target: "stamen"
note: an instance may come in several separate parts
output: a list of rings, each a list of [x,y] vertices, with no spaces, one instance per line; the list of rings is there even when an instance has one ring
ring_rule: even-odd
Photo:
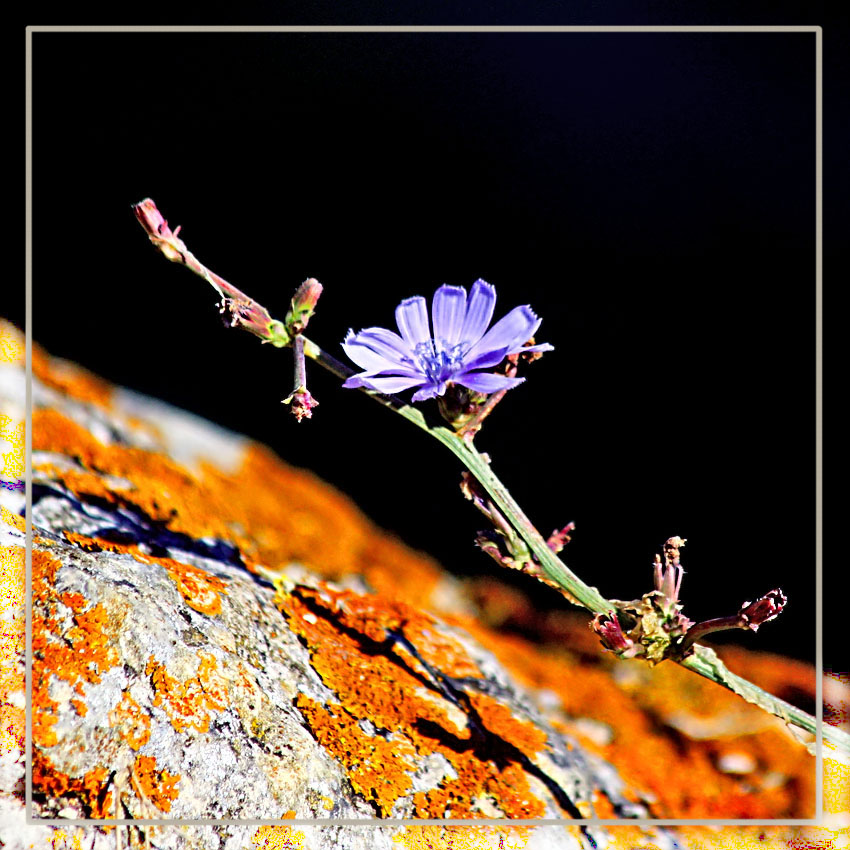
[[[450,379],[457,372],[463,361],[467,346],[463,343],[449,345],[443,340],[430,339],[416,345],[414,352],[421,370],[432,382],[439,383]]]

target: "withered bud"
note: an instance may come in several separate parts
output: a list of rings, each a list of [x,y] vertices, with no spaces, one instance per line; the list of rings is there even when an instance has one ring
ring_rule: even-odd
[[[679,550],[684,547],[686,540],[679,537],[670,537],[663,546],[664,554],[663,565],[659,555],[655,555],[654,568],[654,581],[655,589],[661,592],[668,603],[674,605],[678,602],[678,598],[684,571],[679,562]]]
[[[312,418],[312,409],[320,404],[312,396],[308,390],[302,387],[283,400],[282,403],[291,405],[291,410],[298,422],[305,418]]]
[[[575,522],[570,522],[560,530],[554,530],[547,540],[547,545],[552,551],[556,553],[560,552],[571,539],[571,534],[575,529]]]
[[[607,613],[597,614],[591,624],[591,628],[599,635],[602,643],[605,648],[620,655],[633,654],[637,649],[635,643],[623,632],[615,611],[611,610]]]
[[[757,632],[760,625],[777,617],[782,612],[788,600],[781,590],[776,588],[754,602],[745,602],[739,611],[739,616],[746,621],[745,627]]]
[[[481,510],[487,513],[486,506],[488,499],[487,495],[483,488],[476,478],[469,472],[465,470],[461,472],[460,488],[463,495],[466,499],[472,501]]]

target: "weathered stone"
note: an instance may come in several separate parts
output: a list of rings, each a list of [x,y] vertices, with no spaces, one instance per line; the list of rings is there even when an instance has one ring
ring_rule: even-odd
[[[266,449],[181,411],[104,383],[86,372],[35,350],[33,386],[33,679],[32,683],[33,815],[39,818],[300,820],[293,826],[236,825],[124,827],[124,840],[163,848],[334,847],[527,847],[541,848],[713,846],[691,833],[650,826],[554,826],[504,829],[346,825],[339,819],[404,818],[504,818],[803,817],[813,808],[813,760],[779,723],[672,664],[654,670],[601,655],[586,627],[568,618],[545,626],[571,651],[552,652],[489,628],[463,586],[430,561],[376,530],[345,498],[309,474],[285,466]],[[12,739],[0,764],[0,837],[8,846],[55,846],[62,831],[68,846],[115,847],[115,836],[98,826],[23,826],[22,700],[6,702]],[[20,464],[2,491],[2,532],[11,586],[21,570],[23,496]],[[0,366],[0,402],[10,424],[24,418],[20,341],[5,325],[6,362]],[[7,694],[21,674],[21,594],[7,606]],[[783,681],[814,693],[810,669],[787,662]],[[757,679],[758,661],[744,653],[739,657]],[[481,584],[479,596],[508,592]],[[301,819],[328,819],[322,826],[303,825]]]

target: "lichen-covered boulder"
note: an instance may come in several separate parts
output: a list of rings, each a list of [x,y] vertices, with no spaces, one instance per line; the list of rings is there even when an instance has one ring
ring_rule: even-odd
[[[250,820],[256,823],[128,828],[124,840],[159,847],[407,847],[664,848],[711,845],[710,833],[644,825],[571,824],[576,819],[808,817],[814,812],[815,765],[805,748],[778,721],[670,663],[654,670],[604,656],[583,623],[568,617],[548,619],[537,632],[562,648],[554,650],[492,628],[487,619],[507,589],[483,582],[472,595],[435,563],[374,528],[347,499],[307,472],[289,468],[265,448],[174,408],[115,387],[35,349],[32,391],[32,815],[52,819]],[[14,686],[22,674],[23,467],[8,464],[0,497],[6,578],[4,756],[0,766],[0,840],[10,846],[66,846],[115,847],[115,836],[104,826],[23,826],[22,700]],[[726,661],[777,692],[815,693],[811,669],[739,652]],[[15,436],[23,414],[21,344],[17,331],[4,324],[0,392],[5,431]],[[349,825],[353,819],[562,819],[565,825],[501,828]],[[296,825],[259,826],[256,822],[292,820]]]

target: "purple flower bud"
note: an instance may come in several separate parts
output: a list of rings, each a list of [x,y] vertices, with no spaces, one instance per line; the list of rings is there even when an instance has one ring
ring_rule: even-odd
[[[760,625],[773,619],[781,613],[788,600],[780,589],[774,589],[754,602],[745,602],[739,611],[739,615],[745,622],[745,627],[756,632]]]

